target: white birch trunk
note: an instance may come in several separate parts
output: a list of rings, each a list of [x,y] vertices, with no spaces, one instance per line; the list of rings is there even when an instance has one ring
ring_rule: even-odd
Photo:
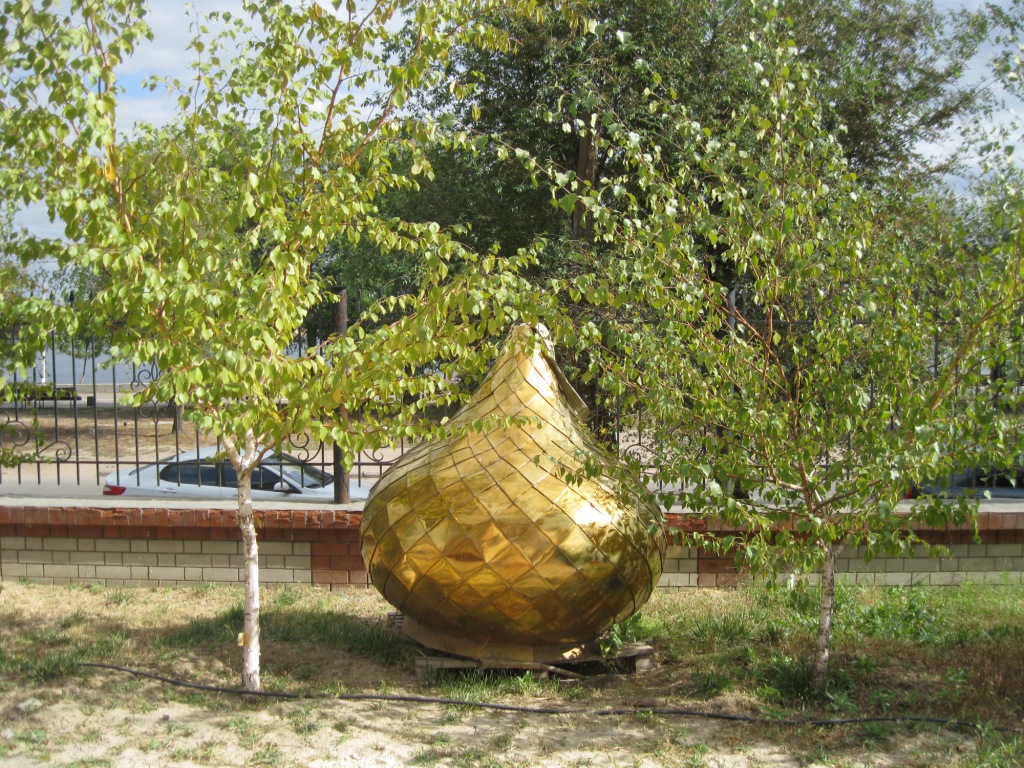
[[[824,691],[826,684],[831,642],[832,627],[835,605],[835,577],[836,561],[842,546],[825,544],[825,557],[821,570],[821,597],[819,611],[819,621],[812,681],[816,690]]]
[[[244,561],[244,619],[242,641],[242,676],[245,689],[251,691],[260,691],[260,591],[258,557],[258,546],[251,499],[251,467],[248,471],[240,472],[238,478],[238,496],[239,512],[238,523],[242,533]]]
[[[242,678],[244,688],[249,691],[260,691],[260,590],[258,556],[258,544],[253,511],[251,482],[253,469],[257,460],[255,439],[250,431],[245,437],[244,453],[239,453],[232,441],[226,439],[225,444],[237,474],[238,525],[242,535],[244,562],[244,616],[243,631],[239,638],[239,644],[242,648]]]

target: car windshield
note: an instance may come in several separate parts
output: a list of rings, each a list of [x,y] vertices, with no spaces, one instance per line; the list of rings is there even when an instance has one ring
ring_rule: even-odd
[[[298,486],[306,488],[322,488],[333,482],[333,475],[329,474],[310,464],[303,462],[296,458],[285,454],[275,454],[264,459],[263,464],[271,466],[283,476]]]

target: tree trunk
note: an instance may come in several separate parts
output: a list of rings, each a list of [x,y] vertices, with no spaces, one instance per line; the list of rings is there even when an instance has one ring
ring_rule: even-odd
[[[182,431],[184,424],[184,405],[179,403],[174,405],[173,429],[174,433],[179,439],[182,435]]]
[[[835,575],[836,561],[842,546],[825,544],[825,558],[821,570],[821,594],[818,631],[812,681],[814,688],[820,692],[825,691],[830,653],[832,626],[835,604]]]
[[[239,473],[238,482],[239,525],[242,535],[244,555],[244,585],[245,589],[243,634],[241,638],[242,652],[242,676],[245,689],[251,691],[260,691],[260,592],[258,558],[258,546],[251,497],[251,468],[247,471]]]
[[[580,196],[589,194],[597,176],[597,120],[595,114],[591,113],[586,116],[586,124],[579,141],[578,155],[576,172],[577,180],[579,185],[577,191]],[[573,240],[586,240],[591,238],[593,230],[593,218],[582,201],[577,201],[573,211],[572,222]]]
[[[260,691],[260,602],[258,546],[252,503],[252,474],[258,460],[256,453],[256,441],[250,430],[245,436],[243,449],[241,453],[232,439],[225,437],[225,445],[237,475],[238,525],[242,535],[244,562],[244,610],[243,631],[239,636],[239,644],[242,648],[242,678],[244,688],[249,691]]]

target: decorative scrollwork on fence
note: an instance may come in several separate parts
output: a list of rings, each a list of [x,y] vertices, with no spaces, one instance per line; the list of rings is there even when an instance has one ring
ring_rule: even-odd
[[[57,438],[47,441],[34,412],[30,424],[5,411],[0,411],[0,466],[11,467],[26,463],[55,463],[68,461],[73,456],[73,449],[67,441]]]
[[[318,441],[314,442],[309,432],[297,435],[292,435],[289,441],[288,448],[288,452],[300,460],[312,463],[316,463],[327,464],[327,460],[324,443]]]
[[[158,401],[155,397],[140,404],[137,411],[141,417],[153,422],[155,432],[164,436],[171,436],[177,427],[182,415],[173,403]],[[140,392],[160,378],[161,370],[155,362],[142,366],[134,366],[133,371],[133,379],[131,383],[131,390],[136,393]],[[167,423],[167,430],[160,433],[160,428],[163,422]]]

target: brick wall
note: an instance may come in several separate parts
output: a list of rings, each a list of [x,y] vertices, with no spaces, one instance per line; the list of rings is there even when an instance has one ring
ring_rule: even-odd
[[[77,581],[100,582],[109,586],[168,586],[201,582],[238,583],[242,580],[241,541],[233,508],[216,509],[22,505],[0,504],[0,580],[30,580],[56,584]],[[950,555],[942,559],[918,556],[879,558],[866,563],[858,550],[843,551],[838,566],[841,580],[880,585],[987,583],[1024,583],[1024,512],[981,510],[978,519],[978,538],[964,528],[919,530],[918,534],[927,541],[949,547]],[[262,581],[307,583],[334,591],[369,584],[358,547],[359,508],[338,509],[256,510]],[[746,580],[731,558],[680,546],[670,546],[659,586],[671,588],[732,587]],[[669,515],[669,529],[685,530],[696,527],[693,516]],[[701,530],[709,530],[708,523],[700,521]]]
[[[862,549],[851,548],[841,552],[837,564],[837,578],[844,582],[892,586],[918,584],[945,586],[965,583],[1024,584],[1024,511],[997,509],[981,509],[977,521],[977,536],[966,526],[943,528],[923,527],[915,531],[923,541],[943,546],[949,550],[949,556],[940,558],[927,557],[922,554],[898,557],[879,557],[865,562]],[[733,558],[682,546],[669,546],[665,569],[659,587],[734,587],[748,579],[747,575],[739,571]],[[719,533],[738,533],[734,530],[702,521],[686,515],[668,515],[669,529],[712,531]],[[810,582],[816,581],[816,576],[808,576]]]
[[[169,586],[201,582],[241,583],[243,558],[234,509],[103,508],[87,507],[0,506],[0,580],[26,579],[47,583],[66,583],[72,581],[95,581],[110,586]],[[260,545],[261,580],[266,583],[287,582],[314,584],[331,590],[369,584],[358,549],[359,512],[348,510],[257,510],[256,514]]]

